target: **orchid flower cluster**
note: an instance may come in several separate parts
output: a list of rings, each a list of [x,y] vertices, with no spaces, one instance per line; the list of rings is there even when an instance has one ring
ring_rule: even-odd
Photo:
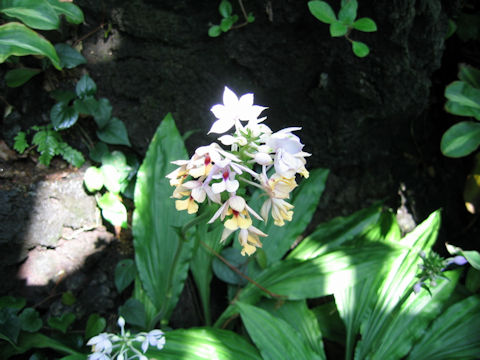
[[[414,284],[413,289],[414,293],[418,294],[421,290],[421,288],[425,288],[430,293],[429,285],[433,287],[437,285],[436,278],[446,278],[441,275],[449,266],[453,264],[461,266],[467,264],[467,259],[463,256],[459,255],[445,259],[440,256],[436,253],[432,251],[427,255],[422,251],[419,255],[423,262],[423,264],[418,264],[418,266],[420,273],[416,275],[418,281]]]
[[[160,350],[165,346],[165,339],[164,334],[161,330],[155,329],[147,333],[143,332],[132,335],[124,330],[125,322],[124,318],[119,316],[118,323],[121,330],[120,335],[108,333],[102,333],[91,338],[87,343],[87,345],[92,346],[93,353],[88,356],[88,360],[132,360],[136,359],[141,360],[147,360],[149,359],[143,354],[148,350],[149,346],[153,346]],[[141,343],[142,354],[134,345],[134,342]]]
[[[302,129],[298,127],[291,127],[274,132],[262,122],[267,118],[259,116],[267,107],[255,105],[252,92],[239,97],[226,86],[223,95],[223,104],[215,104],[211,110],[217,119],[208,133],[223,134],[217,139],[227,150],[215,142],[207,146],[198,147],[190,159],[173,161],[178,168],[166,176],[170,179],[170,185],[175,186],[172,197],[176,199],[176,209],[180,211],[185,210],[190,214],[198,213],[199,205],[207,199],[209,203],[221,205],[208,223],[219,219],[225,224],[221,239],[223,243],[231,233],[238,232],[238,239],[242,247],[242,255],[255,253],[257,247],[263,247],[259,237],[267,237],[265,233],[252,225],[252,217],[266,222],[271,214],[275,225],[282,226],[288,221],[292,220],[294,206],[288,202],[292,190],[297,186],[296,179],[297,173],[307,178],[309,174],[305,167],[306,162],[305,158],[310,155],[302,150],[304,146],[293,132]],[[265,198],[259,214],[250,207],[245,199],[246,189],[248,185],[261,189]]]

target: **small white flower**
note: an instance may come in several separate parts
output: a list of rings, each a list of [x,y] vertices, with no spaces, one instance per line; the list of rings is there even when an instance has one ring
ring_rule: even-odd
[[[91,338],[87,343],[87,345],[92,346],[94,352],[98,353],[96,352],[106,353],[110,354],[112,350],[112,344],[109,337],[107,333],[102,333],[98,335]]]
[[[91,353],[88,357],[88,360],[111,360],[110,356],[107,355],[103,353],[96,352],[92,354]]]
[[[164,347],[165,343],[165,339],[164,334],[161,330],[155,329],[145,335],[145,339],[142,343],[141,347],[144,354],[146,352],[149,346],[153,346],[157,347],[158,350],[160,350]]]
[[[226,132],[234,126],[241,129],[241,125],[240,121],[258,121],[258,117],[262,111],[267,108],[253,104],[253,94],[251,93],[245,94],[238,98],[234,92],[227,87],[225,87],[223,98],[223,104],[217,104],[212,107],[211,110],[218,120],[214,122],[209,132],[210,133],[217,133],[221,134]]]

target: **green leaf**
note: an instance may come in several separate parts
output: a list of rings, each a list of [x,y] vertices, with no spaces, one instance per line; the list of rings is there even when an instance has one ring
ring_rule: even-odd
[[[65,15],[66,20],[70,23],[77,24],[81,24],[84,20],[84,16],[82,10],[76,5],[70,2],[55,0],[47,0],[58,15]]]
[[[63,159],[69,163],[70,164],[78,168],[79,168],[84,164],[85,160],[82,154],[77,150],[73,148],[65,142],[61,142],[60,144],[59,142],[59,155],[61,155]]]
[[[76,98],[76,93],[72,91],[68,90],[57,89],[49,93],[50,97],[51,97],[58,102],[61,102],[68,103],[74,99]]]
[[[58,70],[61,70],[60,61],[52,44],[37,33],[24,25],[16,22],[11,22],[0,26],[0,63],[3,63],[9,57],[13,55],[17,56],[38,55],[47,57]]]
[[[477,120],[480,121],[480,109],[479,109],[473,107],[462,105],[460,103],[453,101],[448,100],[445,105],[445,110],[450,113],[455,115],[462,116],[473,117]]]
[[[381,212],[381,206],[377,205],[358,211],[353,214],[346,217],[338,217],[317,226],[314,232],[303,240],[286,258],[307,259],[314,258],[330,250],[334,250],[363,233],[368,228],[377,223]]]
[[[59,317],[50,317],[47,321],[48,325],[52,328],[60,331],[65,334],[69,326],[74,322],[76,318],[74,314],[72,313],[66,313]]]
[[[76,303],[76,298],[71,291],[67,291],[62,294],[62,303],[65,305],[70,306]]]
[[[84,64],[88,61],[75,49],[68,45],[64,43],[60,43],[55,45],[55,49],[58,55],[60,60],[60,64],[62,68],[71,69],[79,65]]]
[[[175,228],[185,225],[191,217],[184,211],[179,213],[175,208],[175,203],[170,197],[173,190],[165,176],[176,168],[170,161],[187,158],[186,150],[170,113],[163,120],[156,132],[150,145],[143,163],[138,171],[135,192],[135,209],[133,216],[132,228],[134,237],[135,260],[142,284],[154,305],[158,310],[162,319],[168,320],[177,302],[187,275],[194,241],[186,241],[180,238]]]
[[[55,131],[47,129],[38,131],[34,136],[32,140],[33,145],[36,145],[38,151],[41,155],[39,161],[43,164],[48,166],[52,157],[59,154],[60,145],[59,145],[62,141],[61,136]]]
[[[221,359],[222,360],[261,360],[262,358],[259,354],[257,349],[241,336],[231,331],[209,328],[196,328],[172,330],[165,333],[166,342],[163,350],[158,350],[151,346],[145,355],[149,358],[160,360],[168,359],[203,360]]]
[[[382,334],[387,332],[389,326],[395,331],[393,323],[402,320],[396,325],[400,329],[404,326],[408,327],[408,321],[415,321],[415,318],[397,319],[403,305],[411,308],[405,312],[406,317],[411,310],[414,314],[420,310],[415,310],[417,305],[421,308],[428,303],[430,296],[426,291],[417,295],[413,291],[413,285],[417,281],[418,265],[421,261],[420,251],[429,252],[436,240],[440,226],[440,211],[433,213],[423,222],[399,241],[394,238],[387,238],[381,242],[394,245],[399,243],[401,251],[396,257],[389,260],[384,260],[382,267],[377,269],[376,273],[350,288],[335,291],[335,300],[340,313],[347,327],[347,354],[352,354],[354,343],[359,336],[358,332],[360,328],[361,339],[356,347],[355,354],[360,358],[366,358],[368,354],[376,351],[381,341]],[[401,341],[395,345],[399,354],[405,351]],[[404,335],[409,339],[406,344],[412,339],[412,335],[416,331],[414,326],[410,333]],[[425,322],[421,321],[415,325],[420,329],[425,326]],[[399,336],[398,334],[383,340],[395,342],[394,338]],[[402,356],[394,356],[394,358],[402,358]],[[455,283],[451,283],[452,289]]]
[[[32,308],[25,308],[19,316],[20,321],[22,330],[30,332],[35,332],[39,330],[40,330],[43,325],[43,323],[41,319],[40,318],[38,311]]]
[[[480,351],[480,333],[478,330],[480,327],[480,299],[476,296],[471,296],[451,306],[437,317],[428,331],[414,347],[407,358],[408,360],[419,359],[472,359],[477,358]]]
[[[89,76],[85,74],[79,80],[76,85],[76,93],[78,97],[83,98],[96,95],[97,87],[95,83]]]
[[[121,183],[124,179],[124,176],[118,171],[116,167],[112,165],[107,164],[102,166],[100,170],[102,174],[103,179],[103,183],[107,189],[109,191],[114,194],[119,194],[121,190]]]
[[[354,29],[365,32],[373,32],[377,31],[377,27],[375,22],[371,19],[366,17],[356,20],[352,25]]]
[[[477,69],[469,65],[465,64],[460,64],[459,67],[459,71],[458,75],[459,79],[467,83],[473,87],[476,88],[480,88],[480,70]]]
[[[357,0],[347,0],[342,6],[338,14],[338,16],[339,20],[348,25],[354,24],[353,23],[357,15],[357,11],[358,5]]]
[[[466,278],[465,283],[466,288],[472,293],[477,293],[480,289],[480,270],[476,269],[472,267],[468,269],[468,270]]]
[[[8,70],[5,76],[6,85],[13,88],[21,86],[29,80],[34,76],[40,73],[41,71],[40,69],[26,68],[17,68],[19,69]]]
[[[91,314],[88,318],[86,325],[85,332],[85,339],[89,339],[103,332],[106,326],[106,319],[98,314]]]
[[[462,255],[466,258],[470,265],[472,265],[475,269],[480,270],[480,253],[477,251],[462,251]]]
[[[73,106],[67,105],[69,103],[59,102],[52,107],[50,113],[50,119],[55,130],[60,130],[69,128],[75,124],[78,120],[79,114]]]
[[[21,322],[19,318],[16,313],[17,311],[11,308],[0,308],[0,338],[9,342],[13,345],[16,343],[21,329]]]
[[[103,156],[109,152],[108,146],[103,142],[97,142],[91,150],[89,155],[92,160],[96,162],[101,163],[102,159]]]
[[[205,245],[219,253],[225,244],[220,242],[221,235],[223,231],[223,225],[219,224],[208,232],[209,226],[205,223],[203,223],[198,225],[195,232],[196,242],[196,248],[190,264],[193,277],[201,300],[206,324],[210,325],[211,321],[210,306],[210,283],[213,275],[212,272],[212,263],[214,256],[211,250],[207,249]],[[234,251],[238,254],[237,250]]]
[[[19,310],[23,308],[26,304],[26,299],[21,297],[15,298],[17,297],[9,296],[4,296],[0,297],[0,309],[7,308],[11,308],[17,310]]]
[[[306,345],[323,359],[326,358],[324,351],[321,330],[315,314],[308,308],[305,300],[295,301],[288,301],[280,303],[274,300],[262,300],[258,306],[265,310],[275,318],[283,319],[287,323],[301,336],[302,340]]]
[[[103,182],[106,188],[111,192],[117,194],[124,190],[128,184],[128,177],[132,169],[127,163],[127,159],[123,153],[119,151],[114,151],[110,153],[106,153],[102,158],[102,164],[101,171],[103,175]]]
[[[18,152],[21,154],[29,147],[28,143],[26,139],[26,133],[20,130],[14,138],[14,143],[13,148]]]
[[[86,187],[88,191],[93,193],[94,192],[98,191],[102,188],[104,184],[103,179],[103,175],[100,169],[96,167],[92,166],[86,170],[84,177],[84,182]]]
[[[365,44],[361,42],[357,41],[352,41],[352,49],[354,53],[356,56],[361,58],[366,57],[369,53],[370,52],[369,47]]]
[[[134,261],[131,259],[125,259],[118,262],[115,269],[115,285],[119,294],[130,285],[134,280],[136,276],[136,269]]]
[[[222,0],[219,5],[219,6],[218,10],[222,17],[225,18],[229,17],[232,15],[232,11],[233,9],[231,4],[230,1],[226,0]]]
[[[138,300],[133,298],[129,298],[125,303],[125,304],[119,307],[119,315],[123,317],[127,323],[137,326],[141,328],[146,328],[147,326],[146,321],[146,317],[144,305]]]
[[[334,23],[332,22],[336,21],[336,16],[333,10],[328,3],[327,3],[323,1],[316,0],[312,1],[308,1],[308,7],[311,14],[315,17],[322,22],[329,24]]]
[[[253,23],[255,20],[255,16],[251,13],[249,13],[247,17],[247,22],[249,23]]]
[[[445,90],[445,97],[450,100],[458,103],[459,105],[471,107],[476,109],[480,109],[480,89],[474,88],[469,84],[465,82],[461,81],[455,81],[447,86]]]
[[[250,336],[259,349],[264,360],[274,360],[283,359],[287,353],[290,359],[306,360],[323,359],[325,358],[314,352],[299,335],[296,329],[295,329],[282,319],[273,316],[260,308],[237,301],[236,306],[239,310],[242,320]]]
[[[345,326],[339,314],[336,306],[334,301],[330,301],[316,307],[311,310],[315,315],[318,323],[320,327],[323,338],[328,339],[344,346],[345,344],[346,333]]]
[[[347,33],[348,29],[348,26],[340,22],[336,21],[331,24],[330,25],[329,30],[330,28],[330,35],[333,37],[338,37],[343,36]]]
[[[59,18],[54,10],[47,1],[43,0],[2,0],[0,3],[0,12],[3,12],[7,16],[16,18],[20,20],[29,27],[42,30],[51,30],[58,29],[60,24]]]
[[[223,262],[217,258],[213,259],[212,267],[214,274],[220,279],[225,282],[229,284],[236,285],[245,285],[247,281],[242,277],[232,270]],[[234,248],[230,247],[223,250],[220,255],[228,261],[232,265],[242,272],[242,273],[246,273],[246,269],[248,264],[248,257],[242,256],[238,250]]]
[[[104,98],[100,98],[97,103],[97,107],[93,113],[92,111],[92,114],[97,125],[100,129],[104,128],[109,122],[112,116],[112,107],[108,99]]]
[[[480,123],[468,121],[464,121],[454,125],[447,130],[442,137],[440,146],[442,153],[446,156],[456,158],[465,156],[470,154],[477,149],[480,144]]]
[[[283,296],[291,300],[299,300],[324,296],[349,286],[368,277],[374,276],[386,261],[400,252],[399,250],[385,244],[362,244],[365,251],[359,252],[357,247],[341,247],[335,251],[326,253],[313,259],[305,260],[290,259],[275,263],[260,273],[254,280],[272,293]],[[256,302],[264,293],[257,287],[249,282],[237,298],[240,301],[252,304]],[[217,321],[216,325],[222,324],[233,312],[230,305]]]
[[[78,98],[74,100],[73,105],[74,109],[80,114],[90,115],[94,114],[97,110],[98,106],[98,101],[93,97],[88,97],[84,98],[81,98],[83,99]]]
[[[106,126],[96,132],[98,138],[102,141],[108,144],[122,145],[131,146],[128,137],[127,131],[125,126],[123,122],[117,118],[113,116],[109,121]]]
[[[211,37],[218,37],[222,32],[222,31],[219,25],[214,25],[210,27],[208,31],[208,35]]]
[[[125,207],[119,197],[110,192],[107,192],[97,199],[97,204],[102,210],[102,216],[113,225],[122,227],[127,229],[127,212]]]
[[[220,23],[220,29],[224,32],[226,32],[230,30],[235,22],[234,18],[233,17],[229,17],[227,18],[223,18]]]

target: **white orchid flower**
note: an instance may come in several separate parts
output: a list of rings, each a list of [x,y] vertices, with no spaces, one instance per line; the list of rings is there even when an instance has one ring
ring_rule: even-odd
[[[253,93],[244,94],[239,99],[235,93],[227,87],[225,87],[223,98],[223,104],[216,104],[210,109],[217,119],[212,126],[209,133],[217,133],[222,134],[228,131],[234,126],[238,128],[242,128],[240,121],[257,121],[260,113],[267,108],[253,104]]]

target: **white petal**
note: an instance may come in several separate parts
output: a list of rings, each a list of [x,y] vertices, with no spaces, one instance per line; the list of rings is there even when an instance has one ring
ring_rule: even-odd
[[[220,242],[223,243],[228,237],[228,236],[234,232],[234,230],[230,230],[226,228],[224,228],[221,238]]]
[[[228,146],[232,145],[235,141],[235,138],[233,136],[229,135],[224,135],[218,138],[218,139],[223,145]]]
[[[217,105],[212,106],[210,110],[215,116],[218,119],[229,117],[230,112],[229,111],[224,105],[220,104],[215,104]]]
[[[220,181],[222,182],[214,183],[211,186],[213,193],[219,194],[224,191],[225,191],[226,187],[225,181]]]
[[[239,182],[236,180],[231,180],[227,179],[225,182],[225,187],[228,192],[232,193],[237,191],[239,187]]]
[[[225,87],[223,95],[223,100],[225,107],[230,108],[235,108],[238,104],[238,98],[234,92],[227,87]]]
[[[245,205],[249,213],[250,213],[256,218],[261,221],[263,221],[263,218],[259,215],[250,207],[247,204]]]
[[[229,119],[225,118],[215,121],[208,133],[217,133],[221,134],[226,132],[232,128],[234,124],[234,122]]]
[[[216,212],[208,222],[208,224],[213,223],[221,214],[228,204],[226,201]]]
[[[239,212],[243,211],[245,209],[246,203],[244,199],[240,196],[232,196],[228,201],[230,208],[231,208],[236,211]]]
[[[238,106],[239,104],[240,109],[245,109],[249,108],[253,106],[254,97],[253,93],[248,93],[243,95],[242,95],[238,101]]]
[[[206,194],[205,190],[201,187],[197,187],[192,190],[191,195],[196,202],[201,203],[205,200],[206,196]]]
[[[261,165],[265,165],[266,166],[272,164],[273,160],[269,154],[261,152],[259,152],[255,154],[254,158],[255,162]]]
[[[144,341],[143,340],[141,347],[144,354],[147,350],[149,345],[148,338]]]

